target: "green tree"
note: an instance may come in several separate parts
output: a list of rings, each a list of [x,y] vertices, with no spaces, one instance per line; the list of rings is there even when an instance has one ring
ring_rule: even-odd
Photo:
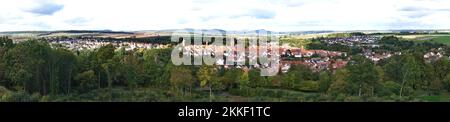
[[[403,64],[402,60],[403,60],[401,56],[394,56],[388,59],[387,58],[387,62],[383,67],[385,74],[385,80],[389,80],[394,81],[400,83],[401,83],[403,78],[402,69]]]
[[[378,81],[377,82],[381,83],[386,81],[385,77],[385,73],[382,67],[380,66],[375,66],[375,69],[378,76],[376,77],[378,77]]]
[[[341,93],[345,93],[347,92],[346,87],[348,83],[347,79],[349,76],[350,75],[348,70],[344,68],[345,69],[340,69],[336,71],[332,78],[332,82],[330,88],[328,90],[329,93],[333,93],[337,94]]]
[[[22,42],[18,44],[13,48],[9,50],[5,55],[5,63],[7,70],[5,74],[11,80],[13,85],[18,87],[15,89],[21,90],[25,90],[29,92],[39,92],[42,94],[48,94],[49,78],[49,57],[51,52],[51,48],[45,40],[30,40],[28,41]]]
[[[0,37],[0,47],[12,48],[14,45],[13,41],[11,41],[13,40],[8,38],[8,37]]]
[[[330,76],[328,72],[321,72],[319,76],[319,91],[324,93],[327,92],[331,84],[331,80]]]
[[[382,88],[380,94],[384,96],[388,96],[393,95],[399,93],[400,89],[400,87],[401,87],[399,83],[392,81],[386,81],[382,83]]]
[[[399,95],[401,98],[403,95],[403,88],[404,90],[405,86],[409,86],[413,88],[413,89],[416,88],[416,85],[424,80],[422,79],[424,74],[422,65],[419,62],[414,56],[410,55],[406,55],[404,58],[404,64],[402,67],[402,72],[403,76]]]
[[[212,93],[213,86],[217,85],[218,83],[216,77],[217,79],[217,71],[213,66],[209,66],[203,65],[205,66],[201,66],[197,73],[197,77],[200,82],[200,86],[203,87],[208,87],[209,91],[210,101],[212,101],[213,94]]]
[[[166,85],[167,83],[165,82],[169,81],[170,68],[171,63],[170,59],[171,51],[170,49],[153,49],[149,50],[145,50],[143,55],[144,61],[144,73],[141,75],[144,75],[144,78],[146,82],[150,82],[150,81],[154,83],[153,85],[157,85],[162,87]],[[150,83],[145,83],[148,84]]]
[[[444,82],[446,85],[447,91],[450,91],[450,73],[448,74],[447,75],[444,80]]]
[[[250,81],[250,80],[249,76],[248,71],[244,71],[240,77],[239,82],[240,89],[249,87]]]
[[[170,73],[171,71],[170,78],[170,82],[175,88],[175,89],[179,90],[181,89],[183,97],[185,94],[187,88],[190,94],[191,93],[192,88],[195,82],[194,83],[195,79],[193,75],[192,76],[192,71],[189,69],[182,66],[178,66],[180,67],[172,67]]]
[[[86,92],[94,89],[98,87],[98,84],[96,80],[98,80],[97,76],[96,76],[94,71],[93,70],[89,70],[78,74],[73,79],[81,85],[79,87],[81,91]]]
[[[113,60],[112,59],[114,56],[114,51],[115,49],[113,45],[112,44],[108,44],[99,48],[96,52],[96,59],[94,63],[94,68],[97,74],[98,78],[98,87],[101,88],[104,83],[108,84],[109,88],[111,86],[112,82],[113,68],[115,65]],[[104,79],[105,77],[106,79],[106,80]]]
[[[12,40],[7,37],[0,37],[0,85],[9,86],[9,80],[5,75],[5,74],[7,70],[7,65],[5,63],[5,56],[6,52],[14,46]]]
[[[274,87],[281,87],[281,85],[283,81],[282,77],[283,78],[281,75],[274,75],[276,76],[272,76],[268,78],[268,81],[272,82],[271,83],[271,85],[269,86]]]
[[[261,76],[260,69],[252,69],[248,71],[249,81],[249,86],[252,87],[258,87],[267,86],[268,84],[266,77]]]
[[[113,82],[114,82],[117,75],[118,69],[118,64],[112,60],[108,60],[108,61],[102,64],[101,65],[101,66],[105,72],[106,73],[108,88],[112,88]]]
[[[309,68],[303,65],[293,65],[289,70],[287,73],[282,74],[283,77],[282,86],[286,88],[293,88],[297,85],[304,81],[308,81],[312,80],[316,81],[319,80],[319,75],[318,77],[317,73],[313,73]]]
[[[431,62],[431,63],[426,65],[425,69],[426,71],[425,72],[426,76],[425,81],[429,81],[428,89],[433,93],[436,94],[442,93],[440,92],[445,89],[445,85],[446,83],[444,80],[449,72],[450,72],[450,62],[449,60],[445,58],[441,58],[441,59]]]
[[[238,69],[228,69],[230,70],[225,70],[225,72],[223,76],[222,77],[222,82],[228,90],[228,88],[233,88],[238,83],[239,83],[240,80],[242,76],[243,75],[242,70]],[[248,76],[247,77],[248,79]]]
[[[59,91],[63,91],[67,94],[69,94],[71,89],[73,73],[76,68],[77,61],[75,55],[71,52],[68,50],[60,48],[56,48],[51,51],[49,58],[50,58],[49,62],[50,68],[47,70],[49,70],[50,84],[50,92],[53,94],[57,94],[61,92]]]
[[[358,90],[356,91],[359,97],[360,96],[366,91],[369,91],[370,95],[374,96],[375,88],[379,83],[378,74],[378,73],[373,62],[366,58],[361,56],[354,56],[352,62],[348,67],[350,75],[349,74],[348,81],[350,82],[349,86],[353,94],[355,91],[353,90]]]
[[[117,57],[123,57],[123,60],[121,60],[121,66],[118,67],[119,71],[118,72],[119,77],[121,77],[120,81],[124,81],[120,83],[127,85],[128,87],[133,88],[137,87],[139,85],[143,85],[144,83],[144,78],[143,76],[145,68],[144,69],[142,61],[139,58],[138,54],[134,53],[124,54],[118,53],[120,54],[115,54],[120,56]]]

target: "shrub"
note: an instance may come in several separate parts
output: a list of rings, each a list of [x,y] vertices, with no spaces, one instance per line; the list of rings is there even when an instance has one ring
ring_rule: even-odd
[[[397,83],[393,81],[388,81],[383,83],[382,84],[382,88],[379,90],[382,90],[378,93],[382,96],[388,96],[396,94],[399,94],[400,88],[401,87],[400,84]]]
[[[11,92],[2,96],[0,100],[0,101],[7,102],[38,102],[40,99],[40,95],[37,93],[31,95],[23,91],[18,91],[20,92]]]
[[[297,90],[308,92],[317,92],[319,89],[319,85],[317,81],[302,81],[304,82],[300,82],[299,84],[294,85],[294,89]]]

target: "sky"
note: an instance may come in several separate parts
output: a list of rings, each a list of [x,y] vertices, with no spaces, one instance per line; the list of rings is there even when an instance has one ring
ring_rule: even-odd
[[[298,31],[321,30],[377,30],[400,29],[450,29],[450,0],[18,0],[0,0],[0,31],[21,31],[44,30],[103,30],[126,31],[175,29],[191,28],[202,29],[249,30],[264,29],[274,31]]]

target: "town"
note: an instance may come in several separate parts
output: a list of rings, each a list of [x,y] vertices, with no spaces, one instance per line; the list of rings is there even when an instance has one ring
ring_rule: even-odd
[[[159,49],[168,48],[170,44],[153,43],[149,43],[133,41],[125,41],[116,39],[106,38],[87,38],[89,37],[81,38],[64,38],[53,37],[49,38],[44,38],[47,40],[53,45],[60,45],[71,50],[77,51],[86,50],[92,50],[108,44],[112,44],[113,45],[119,49],[123,48],[127,51],[129,51],[137,49]]]
[[[262,54],[268,56],[275,55],[280,57],[280,59],[276,61],[281,64],[279,68],[284,72],[288,72],[290,65],[304,65],[315,71],[320,71],[325,70],[336,69],[344,67],[349,59],[350,59],[345,52],[321,50],[308,50],[303,48],[299,48],[287,46],[281,46],[272,44],[266,49],[275,48],[279,50],[277,54],[269,51],[269,52]],[[227,62],[224,60],[220,59],[215,62],[218,65],[224,65],[224,68],[258,68],[262,67],[265,68],[269,66],[269,63],[261,64],[255,64],[251,66],[245,64],[245,59],[257,60],[258,53],[252,54],[249,51],[255,51],[255,52],[261,48],[260,46],[251,46],[247,48],[237,48],[234,46],[227,45],[221,46],[210,45],[206,44],[207,45],[193,45],[183,46],[183,53],[187,53],[195,58],[204,56],[205,55],[218,55],[221,51],[223,56],[229,57]],[[130,51],[148,49],[161,49],[172,48],[172,44],[151,43],[128,41],[122,41],[113,39],[95,38],[46,38],[52,45],[56,46],[58,45],[74,51],[93,50],[106,45],[111,44],[117,48],[115,49],[125,49],[126,51]],[[348,39],[346,40],[350,42],[359,42],[359,38],[353,38],[356,40]],[[207,54],[206,52],[211,52],[211,54]],[[228,63],[233,62],[235,63]]]
[[[346,52],[323,50],[310,50],[303,47],[292,47],[288,45],[277,45],[271,44],[272,48],[276,48],[280,50],[275,55],[280,57],[278,61],[281,72],[286,73],[292,65],[303,65],[308,67],[313,71],[317,72],[327,70],[335,70],[346,66],[351,57]],[[223,59],[216,60],[215,64],[220,65],[224,65],[224,68],[236,68],[240,69],[255,68],[264,68],[268,67],[269,63],[261,64],[256,63],[252,65],[245,64],[245,59],[257,60],[257,54],[252,54],[248,51],[254,51],[259,50],[260,46],[253,46],[245,48],[238,48],[228,45],[222,46],[208,45],[208,43],[203,43],[207,45],[183,45],[183,53],[187,53],[195,58],[201,57],[207,55],[217,55],[220,53],[228,58],[228,63]],[[53,45],[59,45],[71,50],[77,51],[86,50],[93,50],[106,45],[111,44],[117,48],[115,49],[124,49],[127,51],[150,49],[163,49],[172,48],[175,44],[150,43],[133,41],[133,38],[126,41],[108,38],[91,38],[87,37],[79,38],[63,38],[53,37],[51,38],[45,38]],[[379,40],[381,39],[380,36],[356,35],[358,36],[342,37],[320,38],[321,42],[328,45],[335,45],[335,44],[352,47],[360,47],[364,48],[361,54],[375,63],[388,58],[394,55],[401,55],[401,52],[383,51],[373,51],[373,48],[379,48],[380,46]],[[431,50],[423,56],[427,61],[434,60],[444,57],[444,52],[442,48]],[[246,38],[235,38],[235,40],[243,41]],[[265,55],[269,56],[274,54],[269,51]],[[164,40],[168,42],[170,40]],[[209,54],[205,52],[211,52]]]
[[[66,94],[76,91],[82,93],[96,92],[96,89],[114,88],[120,86],[127,88],[134,88],[138,86],[161,86],[163,97],[173,99],[170,97],[192,97],[188,94],[202,94],[204,101],[228,101],[228,97],[235,95],[242,96],[266,95],[266,93],[277,96],[281,93],[286,94],[309,94],[305,96],[292,98],[288,96],[266,98],[260,98],[266,101],[276,100],[289,101],[322,101],[308,97],[318,93],[324,100],[336,101],[345,101],[338,96],[368,96],[383,100],[376,96],[395,96],[387,100],[395,99],[399,96],[408,96],[401,101],[409,101],[416,98],[412,94],[421,90],[426,90],[429,95],[445,90],[447,65],[450,58],[450,49],[446,44],[426,42],[402,38],[402,35],[393,35],[352,33],[317,35],[311,38],[303,38],[299,35],[282,34],[277,36],[281,43],[270,41],[266,44],[258,45],[251,45],[249,38],[244,35],[234,35],[229,39],[223,39],[223,43],[217,42],[210,36],[205,36],[199,39],[211,41],[199,43],[192,43],[193,38],[181,38],[174,42],[171,37],[160,33],[152,33],[145,37],[137,36],[142,34],[121,34],[117,37],[114,33],[102,34],[74,34],[58,34],[59,36],[45,34],[28,39],[12,35],[1,38],[3,47],[6,51],[3,56],[5,71],[0,72],[5,74],[5,79],[0,84],[5,86],[9,89],[16,89],[8,85],[18,82],[30,85],[27,80],[13,77],[27,74],[18,71],[29,70],[30,74],[49,76],[41,78],[40,83],[49,80],[62,86]],[[56,89],[49,87],[30,86],[20,88],[30,91],[40,89],[39,94],[47,94],[54,93]],[[50,67],[53,71],[33,72],[29,69],[17,70],[25,67],[20,65],[31,67],[39,66],[43,69]],[[173,62],[175,56],[189,56],[192,60],[183,61],[182,65]],[[275,75],[262,75],[264,70],[274,68]],[[28,58],[42,58],[43,64],[37,64]],[[212,65],[204,65],[210,63],[204,57],[213,57]],[[401,83],[408,82],[421,83],[421,86]],[[57,71],[63,71],[59,78],[54,78]],[[429,81],[424,76],[431,78],[440,78]],[[261,57],[271,59],[266,62]],[[210,92],[206,97],[202,92]],[[423,74],[412,74],[408,72],[414,72]],[[434,89],[427,89],[422,86],[426,86]],[[60,78],[63,82],[55,82]],[[434,74],[428,74],[433,72],[441,72]],[[354,87],[361,83],[361,87]],[[71,89],[74,85],[78,89]],[[50,51],[45,54],[41,51]],[[38,57],[35,55],[48,55]],[[32,46],[40,46],[38,49]],[[408,89],[403,92],[402,88]],[[229,99],[232,101],[240,99]],[[398,74],[402,72],[407,74]]]

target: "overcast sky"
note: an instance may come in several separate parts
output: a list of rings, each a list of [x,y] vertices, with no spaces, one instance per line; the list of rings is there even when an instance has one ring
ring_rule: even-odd
[[[163,0],[0,0],[0,31],[47,30],[66,30],[109,29],[118,31],[150,30],[192,28],[238,30],[248,30],[263,29],[277,31],[327,30],[373,30],[396,29],[450,29],[450,0],[277,0]]]

